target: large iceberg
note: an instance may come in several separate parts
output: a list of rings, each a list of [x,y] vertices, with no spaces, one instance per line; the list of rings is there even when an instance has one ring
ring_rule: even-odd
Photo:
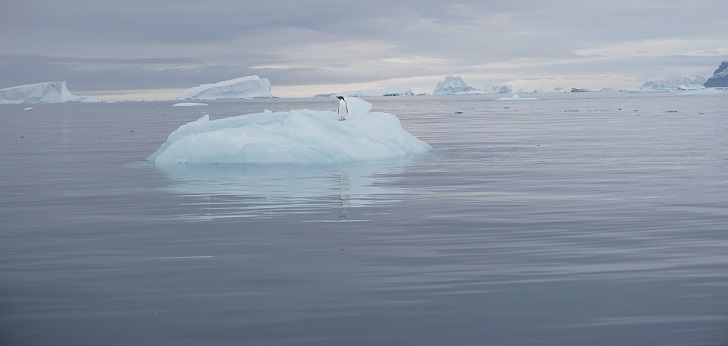
[[[433,95],[444,95],[467,94],[481,94],[486,92],[484,91],[469,85],[465,83],[461,77],[448,75],[444,80],[437,83],[436,87],[433,92]]]
[[[238,164],[322,164],[397,158],[428,151],[431,147],[403,129],[397,117],[389,113],[371,112],[371,103],[355,98],[347,98],[349,113],[346,121],[338,121],[339,117],[335,111],[296,110],[272,113],[268,112],[244,115],[210,121],[208,115],[180,127],[170,134],[166,142],[146,160],[158,164],[201,163]]]
[[[78,102],[100,102],[86,97],[79,97],[74,95],[67,89],[65,81],[54,81],[52,82],[38,83],[0,89],[0,104],[22,104],[45,103]]]
[[[188,89],[177,97],[178,100],[210,100],[240,98],[267,98],[271,97],[271,82],[266,78],[261,78],[256,75],[253,75],[210,84],[204,84]]]

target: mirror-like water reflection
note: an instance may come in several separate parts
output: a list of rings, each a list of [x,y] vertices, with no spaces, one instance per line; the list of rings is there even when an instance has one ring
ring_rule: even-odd
[[[168,178],[169,184],[165,190],[175,194],[195,197],[200,214],[179,216],[183,220],[210,220],[218,218],[270,218],[284,214],[317,214],[324,210],[339,208],[339,221],[367,221],[349,219],[349,209],[376,204],[396,203],[398,194],[406,193],[407,188],[396,184],[413,158],[404,158],[392,160],[359,162],[331,165],[204,165],[200,164],[178,165],[157,165],[156,168]]]

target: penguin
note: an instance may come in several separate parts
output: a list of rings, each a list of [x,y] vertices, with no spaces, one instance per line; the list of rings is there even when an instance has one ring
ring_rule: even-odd
[[[337,111],[340,117],[339,121],[345,121],[348,114],[348,106],[343,96],[336,96],[339,100],[338,106],[338,110]]]

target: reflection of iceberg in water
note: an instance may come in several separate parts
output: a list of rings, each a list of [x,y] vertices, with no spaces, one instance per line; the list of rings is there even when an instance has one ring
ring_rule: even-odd
[[[172,193],[189,197],[200,197],[193,203],[198,209],[193,214],[181,216],[185,219],[194,220],[207,220],[221,218],[241,218],[245,217],[266,218],[288,214],[313,214],[338,212],[338,220],[349,220],[349,209],[373,204],[396,202],[396,195],[403,193],[403,188],[393,187],[388,183],[405,168],[409,158],[391,160],[327,165],[229,165],[207,164],[172,165],[156,165],[155,167],[169,177],[171,181],[168,190]]]

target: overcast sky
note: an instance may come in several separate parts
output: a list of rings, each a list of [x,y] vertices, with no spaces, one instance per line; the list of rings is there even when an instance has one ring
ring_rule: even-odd
[[[477,87],[503,82],[518,88],[588,87],[637,88],[645,81],[677,76],[711,76],[722,60],[728,60],[728,20],[726,0],[611,0],[607,1],[571,0],[470,1],[390,0],[331,1],[283,0],[254,1],[226,0],[128,0],[118,1],[90,0],[5,0],[0,11],[0,88],[56,80],[67,80],[69,90],[78,95],[113,95],[131,91],[146,93],[148,99],[167,98],[193,86],[255,74],[271,80],[274,96],[311,96],[318,93],[396,86],[411,87],[416,93],[429,92],[448,74],[461,76],[467,83]]]

